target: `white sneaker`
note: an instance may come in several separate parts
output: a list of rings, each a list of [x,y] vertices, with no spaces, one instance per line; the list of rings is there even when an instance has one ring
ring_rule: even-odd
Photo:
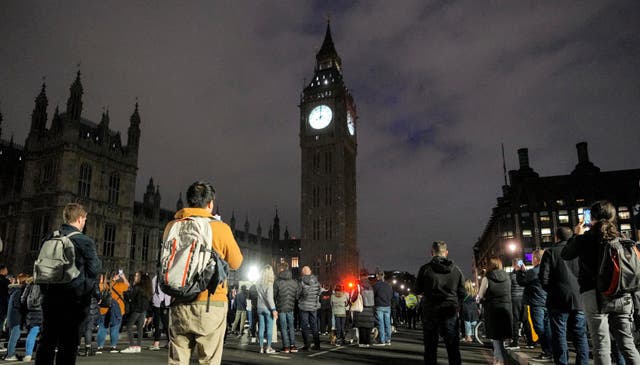
[[[274,348],[269,347],[264,351],[268,354],[271,354],[276,353],[276,350],[272,349]]]
[[[138,346],[131,346],[125,349],[120,351],[120,353],[139,353],[141,352],[141,348]]]
[[[32,359],[32,355],[26,355],[24,356],[22,361],[24,362],[31,361]]]
[[[7,357],[4,358],[4,361],[18,361],[18,359],[14,354],[13,356]]]

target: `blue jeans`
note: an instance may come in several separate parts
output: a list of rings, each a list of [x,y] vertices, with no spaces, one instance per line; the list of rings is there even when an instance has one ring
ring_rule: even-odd
[[[36,339],[38,335],[40,330],[40,326],[32,326],[29,331],[26,339],[25,350],[25,355],[30,356],[34,355],[33,354],[33,350],[35,345]]]
[[[534,331],[538,334],[540,343],[543,354],[551,355],[553,352],[551,344],[551,332],[549,318],[547,308],[543,306],[529,306],[530,310],[533,327]]]
[[[477,324],[477,321],[464,321],[465,331],[465,336],[474,336],[474,332],[473,332]]]
[[[302,332],[303,339],[305,347],[309,348],[310,344],[311,336],[313,337],[313,343],[316,347],[320,347],[320,341],[318,325],[317,320],[317,311],[306,311],[300,310],[300,321]]]
[[[98,330],[96,339],[97,347],[101,348],[104,347],[105,342],[107,333],[107,329],[105,326],[105,321],[107,314],[109,317],[109,323],[110,343],[111,347],[116,347],[118,343],[120,332],[120,325],[122,321],[122,317],[119,306],[115,300],[113,300],[109,312],[104,315],[100,315],[98,319]]]
[[[440,315],[433,315],[429,316],[425,315],[423,326],[424,352],[424,361],[425,365],[437,365],[437,352],[439,339],[440,335],[443,338],[447,352],[448,362],[451,365],[459,365],[462,363],[459,345],[459,325],[457,313],[447,317]]]
[[[294,346],[296,346],[295,341],[295,336],[294,317],[293,312],[283,312],[278,314],[278,318],[280,325],[281,332],[283,344],[283,347],[288,348]]]
[[[258,312],[258,343],[261,349],[263,345],[264,334],[266,333],[267,347],[271,347],[272,338],[273,330],[273,320],[271,312],[267,310],[262,310]],[[266,325],[266,331],[265,330]]]
[[[376,314],[378,319],[379,341],[381,343],[390,343],[391,339],[391,307],[376,307]]]
[[[17,342],[19,339],[21,332],[21,325],[11,326],[7,350],[7,357],[10,357],[15,355],[16,348]]]
[[[576,365],[587,365],[589,362],[588,353],[589,355],[589,347],[586,332],[586,323],[583,311],[563,311],[550,308],[549,312],[550,322],[550,326],[552,334],[552,347],[554,360],[557,365],[569,365],[568,359],[567,330],[572,332],[573,342],[576,352]],[[567,329],[569,323],[571,324],[571,328]]]

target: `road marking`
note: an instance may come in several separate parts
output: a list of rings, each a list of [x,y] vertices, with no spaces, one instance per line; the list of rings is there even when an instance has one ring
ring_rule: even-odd
[[[291,357],[290,357],[279,355],[271,355],[268,357],[275,358],[289,360],[293,358]]]
[[[322,351],[309,355],[307,356],[309,357],[313,357],[317,356],[331,352],[339,350],[346,347],[353,346],[353,344],[348,344],[350,345],[345,345],[336,347],[328,350]]]

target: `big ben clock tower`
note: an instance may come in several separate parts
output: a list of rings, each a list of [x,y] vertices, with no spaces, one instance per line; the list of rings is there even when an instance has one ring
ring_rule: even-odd
[[[313,77],[303,90],[300,102],[300,136],[302,177],[301,200],[301,263],[311,267],[322,283],[334,284],[358,277],[358,262],[356,205],[356,175],[357,129],[358,121],[355,103],[343,80],[342,73],[342,63],[333,43],[328,22],[324,41],[316,56],[316,63]]]

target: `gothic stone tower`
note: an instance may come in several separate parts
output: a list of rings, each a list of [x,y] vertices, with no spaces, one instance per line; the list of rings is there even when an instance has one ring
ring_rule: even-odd
[[[356,204],[356,192],[357,116],[356,107],[352,97],[343,81],[341,60],[333,44],[329,23],[327,27],[324,41],[316,56],[316,64],[313,77],[303,90],[300,103],[300,137],[302,174],[301,179],[301,223],[302,247],[301,264],[310,266],[322,283],[333,284],[357,277],[358,263]]]

